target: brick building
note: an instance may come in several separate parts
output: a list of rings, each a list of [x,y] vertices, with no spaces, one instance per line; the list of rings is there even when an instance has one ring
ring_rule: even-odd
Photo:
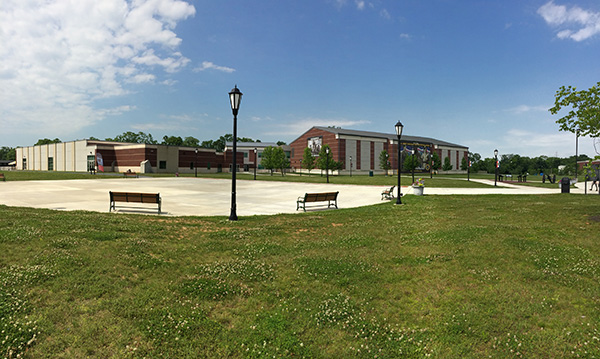
[[[392,170],[397,170],[397,159],[398,141],[396,133],[390,134],[374,132],[353,130],[330,127],[313,127],[307,131],[291,143],[291,166],[297,170],[301,169],[301,162],[305,148],[310,147],[315,157],[319,153],[321,146],[328,145],[331,149],[331,156],[335,161],[342,162],[344,170],[349,170],[351,165],[353,171],[381,171],[379,156],[384,149],[389,155],[389,160]],[[402,157],[415,153],[419,160],[419,171],[430,171],[430,156],[435,151],[443,162],[448,157],[452,166],[452,171],[458,172],[463,158],[468,159],[468,147],[431,138],[403,135],[401,139]]]

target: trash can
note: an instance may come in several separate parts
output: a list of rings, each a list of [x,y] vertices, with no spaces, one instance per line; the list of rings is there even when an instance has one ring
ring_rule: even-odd
[[[373,177],[373,171],[371,171],[373,170],[369,171],[369,176],[372,177]]]
[[[560,182],[561,186],[561,193],[570,193],[570,178],[567,177],[563,177]]]

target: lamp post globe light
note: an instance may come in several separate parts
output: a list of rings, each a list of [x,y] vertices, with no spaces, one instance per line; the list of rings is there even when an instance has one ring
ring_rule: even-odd
[[[328,147],[326,147],[326,173],[327,183],[329,183],[329,158],[330,148]]]
[[[403,128],[403,124],[399,121],[398,121],[395,126],[395,130],[397,135],[398,141],[397,151],[398,157],[398,186],[397,184],[398,190],[396,205],[402,204],[401,199],[402,194],[401,191],[401,139]]]
[[[257,149],[255,146],[254,151],[254,180],[256,180],[256,174],[258,163],[257,153]]]
[[[495,186],[497,186],[498,170],[498,150],[496,149],[494,150],[495,162]]]
[[[230,101],[232,112],[234,117],[233,122],[233,149],[232,156],[233,154],[232,167],[232,189],[231,208],[229,220],[232,221],[236,221],[238,218],[236,212],[236,179],[237,165],[236,161],[237,153],[237,116],[241,100],[243,94],[239,90],[236,85],[229,94]]]
[[[350,177],[352,177],[352,156],[349,156],[350,162]]]

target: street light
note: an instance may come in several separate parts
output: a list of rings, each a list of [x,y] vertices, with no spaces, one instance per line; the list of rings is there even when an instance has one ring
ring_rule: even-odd
[[[578,167],[578,143],[579,133],[579,129],[577,129],[576,132],[576,148],[575,165],[575,177],[576,183],[578,180],[578,175],[577,177]]]
[[[195,151],[195,160],[194,165],[195,173],[195,177],[197,177],[197,160],[198,152],[198,148],[196,148]]]
[[[232,173],[232,189],[231,206],[231,210],[229,220],[232,221],[236,221],[238,218],[236,212],[236,179],[237,165],[236,161],[237,153],[237,116],[241,100],[243,94],[239,90],[236,85],[229,94],[231,107],[234,118],[233,121],[233,150]]]
[[[349,157],[350,161],[350,177],[352,177],[352,156]]]
[[[397,151],[398,155],[398,191],[396,205],[402,204],[401,199],[402,194],[401,191],[401,138],[403,127],[402,122],[398,121],[395,126],[395,130],[397,135],[398,141]]]
[[[326,147],[326,173],[327,183],[329,183],[329,170],[328,172],[329,166],[329,158],[330,148],[328,147]]]
[[[496,149],[494,150],[495,162],[495,186],[497,186],[498,170],[498,150]]]
[[[257,153],[257,149],[255,146],[254,151],[254,180],[256,180],[256,173],[258,164]]]
[[[413,148],[411,152],[412,169],[412,181],[414,184],[415,180],[414,178],[415,160],[415,151],[414,146],[413,144]]]

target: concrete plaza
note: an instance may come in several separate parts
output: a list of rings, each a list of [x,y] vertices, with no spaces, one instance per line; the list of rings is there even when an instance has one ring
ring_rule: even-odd
[[[162,200],[162,215],[183,216],[229,216],[231,204],[231,180],[185,177],[122,179],[121,178],[94,180],[28,181],[9,181],[0,183],[1,195],[0,204],[11,206],[55,209],[56,210],[82,210],[102,212],[109,212],[109,191],[160,193]],[[242,180],[237,180],[237,216],[264,215],[283,213],[299,213],[303,210],[296,211],[296,199],[308,192],[332,192],[339,191],[338,208],[351,208],[381,203],[381,193],[385,186],[365,186],[351,185]],[[559,185],[552,189],[520,186],[499,182],[497,187],[493,187],[493,181],[477,180],[492,185],[488,188],[425,188],[425,195],[475,194],[543,194],[560,193]],[[156,206],[121,203],[117,203],[117,212],[156,214]],[[571,188],[571,193],[584,193],[583,182],[575,189]],[[405,195],[412,195],[412,188],[403,186],[402,191]]]

